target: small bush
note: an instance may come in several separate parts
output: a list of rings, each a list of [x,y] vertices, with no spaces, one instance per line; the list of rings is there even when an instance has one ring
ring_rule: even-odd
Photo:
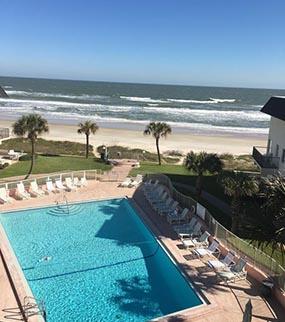
[[[5,164],[0,164],[0,169],[4,169],[8,167],[9,165],[9,163],[3,163]]]
[[[26,154],[24,155],[19,158],[19,161],[31,161],[32,157],[32,155],[30,154]],[[35,155],[36,160],[37,159],[37,155]]]

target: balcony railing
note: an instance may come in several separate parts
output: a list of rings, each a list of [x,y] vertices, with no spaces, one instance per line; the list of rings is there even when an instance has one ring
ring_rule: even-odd
[[[280,158],[278,157],[274,157],[270,154],[267,154],[267,148],[265,147],[253,147],[253,151],[252,155],[254,159],[261,168],[273,169],[277,169],[279,168],[279,164]]]

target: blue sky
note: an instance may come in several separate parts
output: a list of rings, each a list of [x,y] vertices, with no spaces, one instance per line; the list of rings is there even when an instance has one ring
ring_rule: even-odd
[[[285,22],[284,18],[285,0],[139,0],[48,0],[44,1],[34,0],[2,0],[0,16],[1,43],[0,48],[0,75],[73,79],[201,85],[280,88],[285,88]]]

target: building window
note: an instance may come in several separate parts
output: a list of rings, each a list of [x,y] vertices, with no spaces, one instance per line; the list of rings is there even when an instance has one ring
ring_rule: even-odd
[[[282,163],[284,163],[285,161],[285,149],[283,149],[282,156]]]
[[[279,155],[279,146],[277,143],[276,147],[275,156],[278,157]]]

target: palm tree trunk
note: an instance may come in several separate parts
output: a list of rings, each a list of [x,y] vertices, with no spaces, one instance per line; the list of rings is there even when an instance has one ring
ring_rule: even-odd
[[[156,144],[158,159],[158,164],[161,165],[161,159],[159,147],[159,138],[156,138]]]
[[[239,210],[240,212],[239,202],[235,197],[232,202],[231,209],[232,207],[232,219],[231,232],[235,234],[237,233],[239,227],[240,215]]]
[[[30,175],[32,172],[35,161],[35,140],[31,140],[32,145],[31,158],[31,163],[29,171],[25,178],[26,179],[28,179]]]
[[[202,190],[202,174],[198,174],[196,181],[196,192],[197,196],[201,196]]]
[[[89,155],[89,136],[90,135],[86,134],[86,159],[88,159]]]

